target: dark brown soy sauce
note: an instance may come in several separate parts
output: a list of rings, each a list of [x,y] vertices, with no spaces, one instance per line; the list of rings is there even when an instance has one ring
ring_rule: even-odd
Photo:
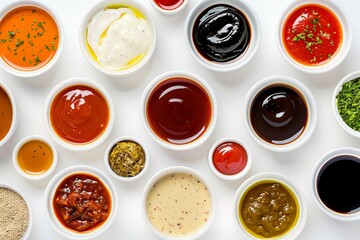
[[[257,135],[267,142],[278,145],[282,145],[290,143],[297,139],[304,131],[308,120],[308,108],[301,94],[296,90],[290,86],[283,84],[274,84],[267,87],[260,91],[254,99],[251,106],[250,119],[252,126]]]
[[[360,191],[359,187],[360,179],[360,159],[354,156],[348,155],[341,155],[333,158],[323,165],[319,172],[317,179],[317,188],[318,194],[321,200],[327,207],[336,212],[341,213],[352,213],[360,210]]]

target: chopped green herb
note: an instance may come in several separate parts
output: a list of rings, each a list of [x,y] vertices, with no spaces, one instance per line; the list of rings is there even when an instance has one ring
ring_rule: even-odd
[[[46,48],[49,52],[51,50],[48,45],[45,44],[45,50]]]
[[[37,32],[37,36],[41,37],[44,33],[45,32]]]
[[[36,10],[34,9],[33,8],[32,13],[35,13]]]
[[[41,61],[38,57],[38,55],[34,60],[35,64],[33,65],[37,66]]]
[[[321,39],[318,37],[316,37],[316,44],[322,44],[323,43]]]
[[[24,18],[22,16],[21,21],[24,21]]]
[[[330,52],[328,55],[328,59],[331,59],[332,55]]]
[[[328,29],[331,25],[330,23],[327,23],[327,24]]]
[[[42,22],[39,22],[37,26],[40,28],[42,28],[42,29],[45,33],[45,30],[43,26],[42,27]]]
[[[56,49],[56,47],[54,46],[52,46],[52,50],[55,51]]]
[[[30,38],[30,33],[28,33],[27,36],[27,38]]]
[[[24,41],[20,41],[18,38],[18,41],[15,43],[16,47],[19,47],[23,45],[24,43]]]
[[[0,43],[6,43],[6,39],[2,39],[1,38]]]
[[[24,55],[22,59],[24,61],[26,61],[26,57]]]
[[[317,18],[313,18],[315,19],[311,19],[310,22],[314,25],[316,25],[319,21],[319,19]]]

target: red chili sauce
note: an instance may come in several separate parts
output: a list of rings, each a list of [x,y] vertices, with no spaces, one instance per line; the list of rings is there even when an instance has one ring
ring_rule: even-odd
[[[165,10],[173,10],[179,7],[183,4],[184,0],[154,0],[155,3],[161,8]]]
[[[91,142],[98,138],[106,129],[109,119],[109,108],[106,100],[99,91],[89,86],[81,85],[75,85],[64,89],[55,97],[51,105],[50,118],[52,127],[59,137],[68,142],[78,144],[83,144]]]
[[[205,133],[211,121],[212,111],[212,106],[211,101],[206,91],[199,84],[192,80],[182,77],[175,77],[165,80],[156,86],[152,91],[146,105],[146,110],[147,120],[151,128],[158,137],[165,141],[175,144],[186,144],[198,139],[201,135]]]
[[[248,158],[247,153],[243,146],[237,143],[233,142],[224,142],[215,148],[213,155],[213,162],[216,169],[223,174],[228,175],[233,175],[238,173],[242,171],[245,167],[247,163]]]
[[[64,179],[59,185],[54,195],[53,204],[54,211],[59,221],[66,227],[79,232],[88,232],[102,225],[106,220],[110,214],[111,210],[111,197],[108,189],[97,177],[83,173],[79,173],[70,176]]]
[[[329,9],[321,5],[313,4],[307,4],[295,9],[287,18],[284,25],[282,35],[284,47],[290,56],[296,61],[304,65],[312,66],[325,64],[335,57],[341,46],[343,38],[343,31],[339,20],[335,14]]]

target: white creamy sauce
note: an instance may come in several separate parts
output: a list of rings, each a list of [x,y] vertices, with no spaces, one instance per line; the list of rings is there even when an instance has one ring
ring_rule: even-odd
[[[135,14],[130,8],[123,7],[116,9],[107,9],[99,11],[92,19],[88,25],[87,41],[96,56],[99,63],[108,69],[117,70],[125,68],[133,60],[146,52],[150,44],[151,36],[149,25],[146,20],[138,17]]]
[[[207,222],[211,212],[211,196],[206,186],[198,179],[192,175],[179,173],[180,174],[171,174],[162,178],[154,185],[149,194],[147,200],[147,213],[150,220],[157,229],[169,235],[183,235],[191,233],[199,229]]]

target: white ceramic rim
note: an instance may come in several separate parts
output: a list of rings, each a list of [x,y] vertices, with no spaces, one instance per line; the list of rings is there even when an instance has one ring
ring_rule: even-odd
[[[150,4],[157,10],[161,13],[165,15],[174,15],[178,14],[185,9],[186,5],[188,4],[188,0],[184,0],[182,4],[178,7],[174,9],[168,10],[162,8],[154,1],[156,0],[149,0]]]
[[[292,1],[284,10],[282,14],[279,19],[278,24],[275,31],[276,35],[276,41],[281,54],[292,66],[301,71],[310,74],[318,74],[327,72],[333,69],[343,62],[347,55],[351,47],[352,39],[352,29],[348,15],[344,10],[344,9],[337,5],[336,2],[327,0],[303,0],[301,1]],[[342,27],[343,33],[343,41],[341,46],[335,57],[330,61],[322,65],[316,66],[309,66],[301,64],[288,55],[286,50],[283,45],[282,32],[283,26],[288,15],[292,12],[299,7],[308,4],[315,4],[326,7],[336,14],[339,20]]]
[[[290,190],[291,190],[297,199],[299,206],[299,216],[298,221],[292,230],[285,234],[271,239],[275,240],[279,239],[286,240],[293,240],[297,238],[305,227],[307,219],[307,206],[305,197],[301,191],[299,191],[298,187],[287,178],[285,176],[275,173],[266,172],[257,174],[249,178],[244,182],[240,186],[237,191],[234,198],[233,205],[233,214],[234,222],[237,228],[241,234],[245,239],[265,239],[263,238],[257,238],[250,234],[241,223],[238,208],[241,199],[243,194],[245,194],[247,189],[257,183],[268,180],[278,182],[285,186]]]
[[[18,115],[17,108],[16,104],[15,99],[12,93],[5,83],[0,81],[0,88],[2,88],[6,93],[11,103],[12,111],[12,119],[11,126],[8,132],[3,139],[0,140],[0,148],[7,143],[10,138],[12,137],[16,130],[18,122]]]
[[[355,137],[360,138],[360,132],[353,129],[346,124],[340,115],[337,106],[337,102],[336,98],[339,92],[341,91],[344,84],[353,80],[360,77],[360,71],[356,71],[354,72],[353,72],[344,77],[337,85],[334,91],[332,99],[333,112],[337,121],[344,130],[350,134]]]
[[[248,92],[245,98],[245,102],[244,104],[245,108],[244,121],[245,127],[252,138],[259,144],[265,148],[272,151],[277,152],[286,152],[291,151],[298,148],[304,144],[309,140],[315,129],[317,122],[317,111],[316,102],[310,90],[301,82],[290,77],[284,76],[273,76],[263,79],[254,85]],[[257,134],[253,128],[250,119],[251,106],[254,99],[260,91],[267,87],[276,84],[284,84],[289,86],[297,90],[303,97],[307,106],[308,110],[308,118],[306,126],[304,131],[298,138],[291,142],[287,144],[281,145],[277,145],[269,143],[264,140],[259,136]]]
[[[233,71],[240,68],[245,66],[254,56],[260,44],[261,38],[261,26],[260,21],[255,11],[251,5],[247,1],[231,0],[209,0],[205,1],[200,1],[193,7],[186,20],[185,25],[185,41],[188,49],[192,56],[203,66],[213,71],[222,72],[226,72]],[[211,6],[217,4],[226,4],[234,7],[240,10],[246,17],[249,22],[251,29],[251,39],[248,48],[245,53],[240,56],[239,58],[228,63],[217,63],[206,59],[202,56],[198,52],[193,42],[192,35],[192,31],[194,23],[197,17],[207,8]]]
[[[0,66],[7,72],[15,76],[25,78],[30,78],[38,76],[47,72],[53,67],[58,60],[60,56],[62,51],[65,38],[64,35],[64,30],[62,24],[59,17],[56,12],[51,8],[45,4],[37,1],[29,0],[19,0],[12,2],[2,9],[0,13],[0,20],[10,11],[23,6],[30,6],[37,7],[47,12],[53,18],[57,25],[59,33],[59,44],[55,54],[53,58],[44,66],[36,70],[30,71],[24,71],[18,70],[10,66],[0,57]]]
[[[122,136],[112,141],[108,146],[105,151],[104,158],[104,163],[105,167],[112,177],[125,182],[131,182],[136,180],[142,177],[146,172],[149,167],[150,162],[150,158],[148,149],[146,145],[141,141],[138,139],[134,137],[128,136]],[[123,141],[130,141],[134,142],[138,144],[143,148],[145,155],[145,163],[144,167],[136,176],[132,177],[124,177],[116,174],[110,167],[108,157],[111,150],[118,142],[122,142]]]
[[[99,71],[106,74],[113,76],[123,77],[128,76],[138,71],[144,67],[148,63],[152,56],[156,47],[157,39],[157,32],[155,23],[153,19],[150,14],[149,10],[140,3],[136,1],[130,0],[123,0],[119,1],[113,0],[105,0],[101,1],[89,10],[83,18],[80,25],[79,38],[79,43],[85,58],[89,64]],[[105,67],[101,65],[90,55],[86,45],[87,40],[86,33],[87,26],[90,21],[95,14],[101,10],[112,5],[120,5],[129,6],[134,8],[140,11],[145,18],[148,23],[151,30],[152,37],[152,41],[145,55],[138,63],[131,67],[123,70],[112,70]]]
[[[360,150],[355,148],[346,147],[344,148],[338,148],[331,151],[325,154],[321,157],[319,159],[316,163],[313,168],[312,175],[312,192],[313,198],[319,208],[328,216],[336,220],[343,221],[354,221],[360,219],[360,211],[353,213],[349,214],[345,214],[334,211],[327,207],[321,200],[317,190],[317,181],[319,173],[323,166],[330,160],[337,156],[346,155],[350,155],[360,159]]]
[[[155,141],[162,146],[168,149],[173,150],[184,151],[193,149],[198,147],[208,140],[214,130],[216,124],[218,112],[217,102],[216,97],[214,92],[208,83],[197,75],[193,73],[184,71],[170,71],[159,75],[153,80],[149,83],[143,92],[141,100],[141,119],[144,127],[149,136]],[[189,143],[185,144],[174,144],[167,142],[156,135],[151,129],[148,123],[146,113],[147,104],[148,98],[151,93],[156,86],[162,82],[173,77],[183,77],[191,80],[195,82],[201,86],[207,93],[211,102],[212,110],[212,114],[211,121],[206,131],[199,137],[193,141]]]
[[[80,77],[74,77],[61,82],[53,88],[47,97],[45,103],[45,115],[44,113],[45,121],[45,125],[48,132],[51,137],[55,140],[57,144],[69,150],[76,151],[86,151],[95,148],[104,142],[110,134],[112,130],[114,124],[115,118],[115,108],[112,100],[110,95],[104,87],[98,83],[92,80],[86,78]],[[96,139],[89,143],[81,144],[73,144],[64,140],[56,134],[51,125],[50,117],[50,113],[51,105],[53,100],[61,90],[74,85],[84,85],[89,86],[99,91],[107,102],[109,109],[109,120],[105,131]]]
[[[72,239],[80,240],[87,239],[94,239],[105,232],[110,226],[114,222],[117,212],[118,208],[118,204],[117,195],[116,189],[112,182],[104,173],[97,169],[93,167],[82,165],[76,165],[62,170],[53,177],[47,186],[45,191],[44,198],[45,214],[54,229],[65,238]],[[53,201],[53,197],[58,186],[65,178],[72,175],[78,173],[83,173],[98,177],[107,188],[111,196],[111,203],[112,209],[106,221],[102,225],[87,233],[77,233],[74,231],[72,231],[65,227],[59,221],[54,212],[52,201]]]
[[[243,177],[248,173],[251,168],[253,159],[252,154],[247,144],[239,139],[234,137],[226,137],[228,138],[223,138],[214,143],[209,152],[208,156],[208,160],[209,166],[213,173],[218,177],[225,180],[237,180]],[[231,175],[227,175],[222,173],[218,170],[216,168],[213,161],[213,155],[216,148],[223,143],[227,143],[225,142],[233,142],[238,144],[242,146],[245,150],[247,154],[247,163],[244,169],[238,173],[236,174]]]
[[[19,141],[16,145],[13,151],[12,155],[12,159],[13,165],[16,171],[23,177],[30,180],[41,180],[49,176],[55,170],[58,160],[57,150],[56,149],[54,145],[49,140],[42,136],[36,135],[32,135],[27,137],[26,137]],[[42,174],[38,175],[34,175],[28,174],[20,168],[18,161],[18,153],[21,147],[26,143],[34,140],[38,140],[43,142],[47,144],[50,148],[53,154],[53,160],[51,165],[49,169],[47,170]]]
[[[24,194],[14,187],[2,182],[0,182],[0,188],[6,188],[11,190],[15,192],[21,196],[24,200],[26,204],[28,209],[29,219],[28,225],[26,230],[25,230],[24,234],[21,239],[22,240],[26,240],[28,239],[30,235],[32,230],[33,220],[33,216],[31,206],[29,201],[25,196]]]
[[[208,231],[214,219],[216,208],[216,204],[215,195],[213,190],[207,179],[203,177],[201,173],[191,168],[182,166],[172,166],[174,167],[169,167],[159,171],[149,180],[144,189],[143,197],[142,202],[142,214],[145,222],[149,229],[162,239],[169,240],[190,240],[197,239]],[[147,213],[147,197],[153,185],[161,179],[166,176],[173,173],[189,173],[193,175],[205,184],[210,194],[212,203],[211,204],[211,212],[207,222],[199,229],[195,232],[181,236],[181,235],[177,236],[167,235],[160,231],[152,224],[148,218]]]

